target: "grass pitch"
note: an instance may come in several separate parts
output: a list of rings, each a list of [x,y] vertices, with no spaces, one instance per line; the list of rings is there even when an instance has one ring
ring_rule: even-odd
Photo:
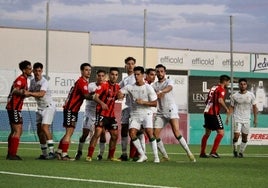
[[[232,146],[220,146],[218,152],[222,158],[218,159],[210,158],[204,159],[198,158],[200,146],[192,145],[190,147],[197,159],[197,163],[191,163],[182,149],[179,145],[165,145],[170,158],[170,161],[157,164],[153,163],[153,157],[150,146],[147,144],[147,152],[149,160],[143,163],[137,163],[132,161],[122,162],[113,162],[105,160],[99,161],[95,160],[97,153],[97,148],[92,162],[86,162],[85,159],[87,152],[87,145],[84,145],[83,158],[79,161],[41,160],[34,159],[40,154],[39,144],[20,144],[18,154],[24,159],[21,161],[10,161],[5,159],[7,148],[7,143],[0,143],[0,187],[11,188],[23,187],[32,188],[43,188],[52,187],[63,188],[80,187],[88,187],[100,188],[107,187],[111,188],[134,187],[154,187],[171,188],[175,187],[192,188],[196,187],[201,188],[227,187],[244,188],[252,187],[265,188],[268,184],[268,177],[267,173],[268,165],[268,146],[248,146],[243,158],[232,158]],[[77,144],[71,144],[69,155],[73,157],[75,155]],[[116,156],[120,156],[121,147],[118,144]],[[105,156],[108,153],[106,149]],[[209,152],[210,146],[207,149]]]

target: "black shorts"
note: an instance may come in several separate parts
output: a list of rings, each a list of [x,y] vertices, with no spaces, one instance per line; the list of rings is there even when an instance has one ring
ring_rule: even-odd
[[[23,124],[23,119],[21,113],[21,111],[17,110],[7,110],[10,124]]]
[[[224,129],[223,123],[220,115],[214,115],[206,114],[205,112],[204,117],[205,122],[204,127],[206,128],[213,131],[221,129]]]
[[[97,117],[95,125],[97,127],[103,127],[107,130],[118,130],[117,120],[116,122],[115,117],[106,117],[99,115],[97,115]]]
[[[78,112],[73,112],[69,110],[64,110],[63,113],[63,126],[66,127],[75,127],[76,121],[77,123],[78,116]]]

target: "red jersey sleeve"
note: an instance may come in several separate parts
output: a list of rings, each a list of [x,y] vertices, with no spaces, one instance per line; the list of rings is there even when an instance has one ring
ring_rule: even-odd
[[[80,79],[79,82],[79,88],[81,89],[81,93],[84,95],[89,93],[88,86],[88,81],[87,83],[84,79]]]
[[[225,89],[221,87],[219,87],[217,93],[218,91],[218,98],[220,98],[224,99],[225,97]]]

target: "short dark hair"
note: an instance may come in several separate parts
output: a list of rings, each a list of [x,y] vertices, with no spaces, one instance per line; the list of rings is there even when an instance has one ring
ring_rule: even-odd
[[[136,63],[136,59],[133,57],[128,57],[125,59],[125,63],[126,65],[128,61],[133,60],[134,62],[135,63]]]
[[[111,67],[109,70],[110,74],[112,71],[117,71],[119,74],[119,69],[116,67]]]
[[[102,73],[106,74],[106,71],[102,69],[98,69],[100,70],[97,70],[96,74]]]
[[[25,61],[21,61],[19,64],[19,69],[22,71],[27,68],[27,66],[31,65],[31,62],[30,61],[24,60]]]
[[[43,64],[39,62],[35,62],[37,63],[34,63],[33,68],[34,69],[40,68],[43,69]]]
[[[155,71],[155,69],[151,68],[147,68],[146,70],[146,74],[150,74],[151,71]]]
[[[247,79],[245,78],[240,78],[238,81],[238,83],[242,82],[246,82],[247,84]]]
[[[134,66],[134,71],[140,71],[143,75],[145,73],[144,68],[140,66],[136,66],[135,68]]]
[[[223,83],[225,81],[230,81],[230,77],[227,75],[221,75],[220,78],[220,83]]]
[[[157,64],[159,65],[156,65],[155,69],[160,68],[164,68],[165,72],[166,71],[166,67],[162,64]]]
[[[88,63],[84,63],[80,65],[80,69],[81,71],[85,69],[83,68],[87,66],[91,67],[92,66]]]

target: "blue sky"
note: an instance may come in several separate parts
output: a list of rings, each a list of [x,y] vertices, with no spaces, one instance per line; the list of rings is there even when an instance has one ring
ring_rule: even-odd
[[[149,47],[173,48],[186,49],[209,50],[217,50],[228,51],[230,48],[230,15],[233,15],[233,47],[234,51],[245,52],[253,52],[268,53],[268,0],[223,0],[219,1],[213,0],[109,0],[50,0],[50,28],[58,30],[84,31],[92,33],[92,44],[143,46],[144,9],[147,9],[147,35],[146,42]],[[46,6],[47,0],[0,0],[0,26],[45,29],[46,19]]]

